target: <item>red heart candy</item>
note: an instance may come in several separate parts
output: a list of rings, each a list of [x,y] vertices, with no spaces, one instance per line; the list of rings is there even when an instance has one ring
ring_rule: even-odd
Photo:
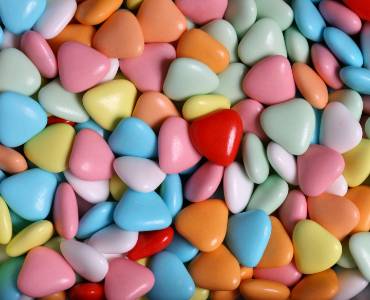
[[[96,283],[84,283],[77,285],[71,289],[68,293],[68,299],[71,300],[105,300],[104,289],[102,284]]]
[[[59,123],[63,123],[71,125],[72,127],[76,125],[76,123],[71,121],[66,120],[55,116],[51,116],[49,117],[48,118],[48,119],[46,127],[50,126],[51,125]]]
[[[127,253],[127,257],[131,260],[138,260],[152,255],[162,250],[168,246],[172,240],[174,235],[174,232],[171,226],[161,230],[142,232],[139,233],[138,240],[134,248]]]
[[[214,163],[223,166],[229,166],[235,159],[242,136],[243,128],[242,120],[236,111],[229,109],[224,109],[208,114],[197,119],[193,122],[190,128],[190,134],[193,144],[201,154]]]
[[[365,20],[370,22],[370,6],[368,0],[343,0],[346,5],[356,14],[361,18]]]

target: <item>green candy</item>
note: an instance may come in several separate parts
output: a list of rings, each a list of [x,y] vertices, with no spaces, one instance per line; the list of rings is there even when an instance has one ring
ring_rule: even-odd
[[[294,16],[292,8],[282,0],[254,0],[257,8],[257,20],[264,18],[270,18],[276,21],[280,27],[283,32],[285,30],[292,24]]]
[[[9,300],[13,300],[20,299],[22,295],[18,288],[17,283],[18,276],[23,265],[25,259],[24,255],[19,257],[16,257],[11,259],[5,263],[0,266],[0,299]]]
[[[299,30],[295,24],[292,24],[284,33],[285,41],[288,55],[292,63],[299,62],[306,63],[304,64],[309,64],[310,60],[310,50],[308,42],[306,38]]]
[[[89,120],[89,116],[84,107],[82,101],[83,93],[73,93],[68,91],[64,89],[58,77],[43,87],[38,94],[38,98],[41,105],[46,111],[56,116],[66,120],[79,123],[83,123]]]
[[[288,195],[289,189],[287,182],[282,179],[279,175],[274,174],[268,177],[263,183],[258,186],[252,195],[250,200],[246,208],[246,211],[257,210],[263,210],[269,215],[277,209],[284,201]]]
[[[349,241],[350,237],[348,235],[346,238],[341,241],[342,247],[342,254],[340,258],[337,263],[337,264],[343,268],[355,268],[357,267],[356,263],[353,258],[350,251],[349,246]]]
[[[249,66],[253,66],[260,61],[270,56],[281,55],[287,58],[287,53],[285,44],[283,34],[278,24],[274,20],[267,18],[263,18],[256,22],[247,33],[241,41],[239,45],[238,50],[239,57],[243,63]]]
[[[359,121],[361,117],[363,109],[363,103],[361,95],[357,92],[353,90],[349,89],[341,89],[343,90],[339,90],[329,93],[329,100],[328,98],[329,103],[332,102],[340,102],[347,107],[348,110],[353,114],[355,118]]]
[[[0,92],[9,91],[16,92],[24,95],[29,96],[35,93],[39,88],[41,84],[41,76],[38,70],[28,57],[20,51],[14,48],[6,48],[0,52]]]
[[[243,89],[243,81],[249,69],[248,67],[241,63],[236,62],[234,63],[230,63],[226,69],[221,72],[217,74],[220,82],[218,88],[211,93],[214,94],[221,95],[227,97],[230,101],[231,106],[235,105],[240,101],[246,99],[247,97]]]
[[[259,184],[263,183],[267,178],[269,174],[269,163],[266,152],[265,148],[260,140],[255,134],[251,133],[247,133],[244,137],[242,143],[242,151],[244,166],[248,176],[254,183]]]
[[[361,232],[353,235],[350,239],[349,244],[349,248],[353,258],[357,265],[361,273],[366,280],[370,281],[370,232]]]
[[[315,115],[312,107],[305,99],[296,99],[271,106],[265,109],[261,115],[260,121],[263,129],[267,135],[269,137],[293,155],[301,155],[308,149],[314,132],[315,124]]]

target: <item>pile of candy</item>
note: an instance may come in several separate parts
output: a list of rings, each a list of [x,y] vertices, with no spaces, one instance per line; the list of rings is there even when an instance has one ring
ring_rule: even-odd
[[[0,14],[3,26],[0,38],[0,300],[188,300],[286,300],[345,300],[360,294],[370,282],[370,71],[370,3],[365,0],[156,0],[0,0]]]

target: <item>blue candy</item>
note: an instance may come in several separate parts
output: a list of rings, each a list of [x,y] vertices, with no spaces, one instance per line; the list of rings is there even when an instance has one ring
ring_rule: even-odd
[[[367,23],[364,23],[361,32],[360,43],[363,56],[364,60],[364,67],[368,69],[370,69],[370,24],[369,22],[365,22]]]
[[[24,95],[13,92],[3,92],[0,96],[0,142],[7,147],[17,147],[23,144],[44,129],[47,123],[47,116],[45,111],[38,102]]]
[[[166,228],[171,225],[172,219],[171,214],[167,207],[161,198],[156,192],[142,193],[133,190],[129,188],[124,194],[117,206],[117,207],[114,213],[114,220],[117,225],[123,229],[129,231],[147,231],[158,230]]]
[[[0,300],[18,300],[22,297],[22,293],[18,290],[17,282],[18,276],[23,265],[25,259],[24,255],[19,257],[13,258],[0,266]]]
[[[326,43],[329,48],[338,59],[344,64],[350,66],[361,67],[363,64],[363,57],[361,52],[359,48],[355,42],[347,34],[340,30],[333,27],[329,27],[324,30],[324,38]]]
[[[174,231],[174,236],[171,242],[164,250],[172,253],[176,255],[183,263],[187,262],[191,260],[198,254],[199,250],[195,247],[175,230]]]
[[[340,77],[341,79],[347,86],[356,91],[363,94],[370,95],[370,70],[368,69],[348,66],[341,69],[340,73]]]
[[[0,184],[5,178],[6,180],[6,176],[4,172],[0,170]]]
[[[4,40],[4,33],[2,28],[0,26],[0,46],[1,46]]]
[[[155,278],[155,282],[153,288],[149,291],[147,295],[150,300],[188,300],[195,294],[195,285],[193,280],[184,265],[176,255],[167,251],[161,251],[153,256],[150,261],[149,268],[153,273]]]
[[[113,223],[114,223],[113,215],[116,208],[117,204],[116,202],[103,202],[96,205],[83,215],[79,222],[78,233],[77,231],[76,237],[80,239],[85,239],[91,237],[94,233]]]
[[[0,193],[5,201],[12,210],[21,217],[27,220],[34,221],[45,219],[50,211],[55,191],[57,187],[57,181],[55,176],[51,173],[38,168],[33,169],[22,172],[7,178],[0,183]]]
[[[320,131],[321,121],[323,110],[324,109],[319,109],[312,107],[315,114],[315,127],[313,136],[311,140],[310,144],[319,144],[319,139]]]
[[[182,185],[181,180],[179,174],[167,174],[165,179],[161,185],[160,190],[160,195],[169,210],[171,214],[173,219],[174,219],[181,209],[182,208],[183,200]]]
[[[112,132],[109,131],[104,129],[99,125],[91,118],[89,120],[83,123],[79,123],[74,126],[74,128],[76,132],[76,134],[81,130],[87,128],[89,128],[96,131],[98,133],[107,141]]]
[[[249,268],[255,267],[261,259],[269,240],[271,233],[271,222],[267,214],[261,210],[254,210],[246,212],[240,213],[229,218],[226,239],[226,243],[232,253],[237,259],[239,263]]]
[[[323,41],[323,34],[325,27],[326,29],[326,24],[323,18],[318,10],[314,4],[309,0],[292,0],[292,7],[294,14],[294,18],[297,25],[302,34],[307,38],[315,42],[319,42]]]
[[[39,18],[45,9],[46,5],[46,0],[0,0],[0,12],[3,23],[8,30],[14,34],[19,35],[31,29],[36,22]]]
[[[133,156],[147,158],[153,158],[158,156],[158,142],[157,137],[151,127],[144,122],[140,119],[132,117],[122,119],[111,135],[108,141],[109,146],[113,152],[121,156]]]
[[[34,222],[25,219],[21,217],[17,214],[9,207],[9,211],[11,219],[13,231],[16,233],[18,233],[28,226],[32,224]]]

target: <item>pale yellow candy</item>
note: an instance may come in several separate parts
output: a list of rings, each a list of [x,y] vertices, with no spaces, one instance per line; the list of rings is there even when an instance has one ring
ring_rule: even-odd
[[[100,126],[109,131],[113,131],[120,121],[123,119],[131,116],[134,106],[137,94],[136,88],[130,81],[122,79],[118,79],[103,84],[91,89],[84,94],[83,99],[83,104],[86,110],[89,114]]]
[[[74,128],[67,124],[59,123],[47,127],[35,136],[25,143],[24,152],[27,158],[33,163],[40,168],[50,172],[57,173],[65,171],[68,167],[69,159],[72,150],[73,144],[76,134]]]
[[[151,256],[137,260],[135,261],[138,263],[146,267],[148,267],[150,262]]]
[[[210,290],[204,289],[197,286],[195,286],[195,291],[194,295],[188,300],[205,300],[209,297],[210,293]]]
[[[182,109],[183,116],[186,121],[191,122],[200,117],[215,111],[222,109],[230,109],[230,103],[229,99],[224,96],[218,95],[198,95],[190,98],[186,101]]]
[[[126,191],[128,188],[128,186],[122,181],[118,175],[114,175],[110,180],[110,191],[113,197],[116,201],[120,201],[123,195]]]
[[[140,6],[144,0],[127,0],[127,3],[126,4],[128,9],[131,10],[138,10]]]
[[[0,244],[8,244],[12,237],[12,224],[10,215],[8,207],[6,203],[0,195]]]
[[[366,139],[362,139],[360,143],[353,149],[343,154],[342,155],[344,159],[345,163],[345,167],[343,173],[343,175],[346,180],[349,187],[354,187],[363,183],[369,175],[370,171],[370,140]]]
[[[46,220],[42,220],[34,223],[30,225],[17,234],[10,242],[6,248],[6,252],[9,256],[14,257],[24,254],[33,248],[42,245],[52,238],[54,233],[54,229],[53,225],[50,221]]]

